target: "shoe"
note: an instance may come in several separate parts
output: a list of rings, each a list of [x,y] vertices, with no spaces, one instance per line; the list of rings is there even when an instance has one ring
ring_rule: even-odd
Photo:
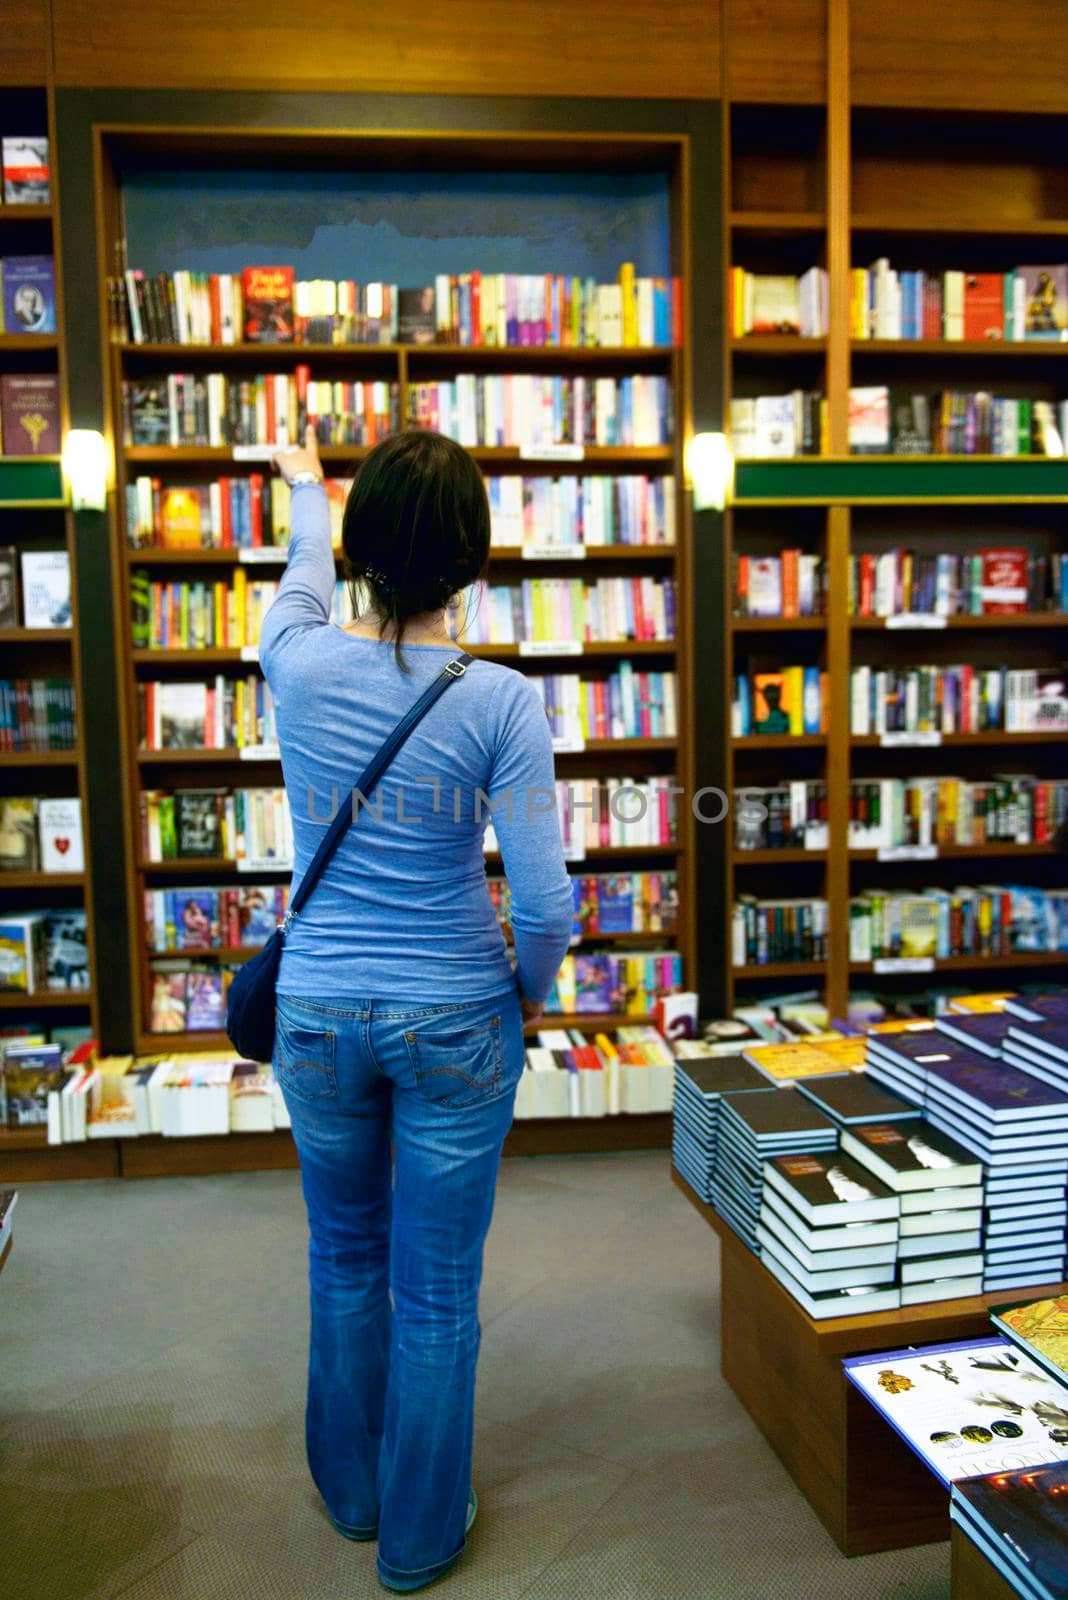
[[[394,1592],[409,1592],[429,1586],[449,1573],[466,1547],[466,1538],[476,1521],[478,1510],[478,1498],[473,1486],[469,1492],[468,1508],[465,1523],[465,1545],[431,1577],[401,1580],[390,1578],[383,1575],[380,1566],[378,1570],[378,1580],[383,1587]]]

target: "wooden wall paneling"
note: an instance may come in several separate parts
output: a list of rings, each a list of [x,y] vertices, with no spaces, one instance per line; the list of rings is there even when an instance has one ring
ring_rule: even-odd
[[[175,7],[164,0],[116,0],[104,7],[95,0],[54,0],[57,83],[66,86],[101,86],[343,90],[397,93],[417,92],[652,98],[714,98],[719,92],[718,0],[551,0],[397,0],[389,7],[353,7],[349,0],[323,0],[310,17],[284,0],[230,0],[226,6]]]
[[[51,62],[49,9],[47,0],[4,0],[0,12],[0,84],[5,88],[43,85],[49,77]]]
[[[723,58],[723,77],[732,100],[789,103],[823,103],[826,80],[826,0],[723,0],[726,33]]]
[[[1051,6],[1047,0],[1018,0],[1009,8],[1000,0],[945,0],[938,6],[923,0],[851,0],[852,98],[859,105],[1004,111],[1068,112],[1068,72],[1065,65],[1063,6]]]

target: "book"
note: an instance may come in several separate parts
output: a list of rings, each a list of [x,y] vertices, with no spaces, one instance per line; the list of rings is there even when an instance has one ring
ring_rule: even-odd
[[[963,1480],[953,1485],[950,1515],[1007,1581],[1010,1593],[1029,1596],[1037,1600],[1054,1600],[1068,1592],[1068,1461],[1050,1465],[1002,1471]]]
[[[266,267],[267,266],[245,268],[242,274],[242,291],[244,303],[244,336],[246,341],[256,343],[292,343],[295,337],[293,296],[294,284],[294,269],[290,266]]]
[[[86,911],[79,908],[47,910],[43,915],[46,961],[46,981],[48,989],[89,989],[89,979]]]
[[[44,913],[32,912],[24,914],[10,913],[0,914],[0,991],[32,995],[47,987],[47,974]]]
[[[20,619],[18,586],[18,550],[12,546],[0,546],[0,629],[18,628]]]
[[[799,1090],[837,1123],[844,1126],[873,1122],[912,1121],[921,1115],[919,1108],[882,1088],[864,1073],[852,1072],[798,1083]]]
[[[997,1307],[991,1311],[991,1322],[1029,1357],[1060,1381],[1068,1381],[1068,1294],[1021,1303]]]
[[[23,626],[27,628],[70,628],[72,619],[71,604],[71,579],[69,557],[67,550],[22,550],[21,555],[21,588],[23,611]]]
[[[417,288],[401,288],[398,292],[398,333],[400,342],[417,345],[434,343],[436,336],[436,325],[435,310],[436,302],[434,285]]]
[[[848,435],[849,452],[856,454],[884,454],[890,451],[891,438],[890,423],[890,396],[887,386],[852,387],[849,392]]]
[[[188,974],[186,985],[186,1027],[189,1032],[224,1030],[226,1011],[225,1004],[223,974],[217,971],[193,971]]]
[[[157,685],[156,706],[159,721],[159,748],[189,748],[203,745],[205,738],[208,685],[202,682],[167,682]]]
[[[898,1196],[855,1161],[843,1155],[811,1151],[779,1156],[764,1164],[764,1182],[777,1190],[811,1227],[835,1224],[896,1219],[900,1209]]]
[[[996,615],[1023,612],[1028,609],[1028,551],[1022,547],[989,548],[980,550],[982,565],[982,610],[984,614]]]
[[[32,872],[40,869],[40,854],[37,824],[37,801],[32,798],[5,796],[0,798],[0,873],[7,871]]]
[[[45,872],[66,873],[79,873],[85,870],[80,800],[77,796],[70,798],[41,798],[37,803],[40,850],[40,869]]]
[[[0,379],[0,432],[5,456],[13,456],[58,454],[60,447],[58,377],[53,374],[21,374],[5,373]]]
[[[1017,271],[1023,282],[1024,315],[1023,338],[1028,339],[1064,339],[1068,334],[1068,265],[1059,264],[1043,266],[1021,266]]]
[[[787,1235],[762,1221],[756,1227],[761,1259],[766,1266],[778,1265],[809,1294],[814,1296],[850,1288],[866,1288],[893,1284],[896,1276],[896,1264],[893,1258],[879,1262],[847,1265],[834,1262],[828,1252],[823,1258],[804,1255],[794,1248]],[[814,1261],[813,1267],[806,1264],[808,1260]]]
[[[49,139],[44,135],[6,135],[2,140],[3,188],[4,203],[12,205],[48,205],[50,198]]]
[[[201,496],[197,489],[188,487],[168,487],[161,492],[159,510],[160,541],[163,547],[178,549],[196,549],[203,547],[203,508]]]
[[[898,1309],[900,1305],[900,1289],[896,1286],[854,1286],[820,1292],[807,1290],[797,1277],[781,1264],[781,1260],[768,1256],[764,1261],[766,1268],[787,1290],[813,1320],[863,1315]]]
[[[54,259],[47,255],[5,256],[0,263],[0,280],[2,284],[2,330],[9,334],[50,334],[56,331]]]
[[[222,813],[219,802],[223,790],[176,790],[173,807],[176,854],[178,858],[200,857],[216,858],[225,855],[222,839]]]
[[[1004,338],[1004,288],[1002,274],[994,273],[965,273],[963,287],[963,339],[967,341],[996,340]]]
[[[925,1122],[901,1125],[886,1123],[864,1125],[842,1130],[841,1147],[897,1193],[959,1185],[976,1185],[982,1181],[982,1163]]]
[[[842,1364],[846,1375],[944,1484],[1018,1466],[1036,1466],[1062,1458],[1064,1445],[1049,1435],[1068,1422],[1068,1388],[1052,1379],[1045,1371],[1001,1337],[990,1336],[972,1340],[847,1358]]]

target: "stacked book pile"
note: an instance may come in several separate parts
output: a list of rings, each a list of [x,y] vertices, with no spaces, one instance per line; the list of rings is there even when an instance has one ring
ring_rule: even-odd
[[[991,1020],[1005,1023],[1005,1032],[1000,1037],[1002,1055],[1006,1061],[1056,1088],[1068,1091],[1068,995],[1010,998],[1002,1015]]]
[[[1045,1466],[1029,1467],[959,1480],[953,1484],[949,1516],[1008,1583],[1010,1592],[1036,1600],[1056,1600],[1068,1592],[1068,1461]]]
[[[922,1119],[909,1121],[871,1122],[842,1130],[842,1149],[900,1198],[900,1219],[897,1251],[901,1306],[979,1294],[983,1281],[982,1226],[982,1164]]]
[[[799,1089],[842,1129],[870,1123],[909,1122],[919,1120],[921,1113],[918,1107],[879,1086],[867,1073],[847,1072],[824,1077],[810,1078],[798,1083]]]
[[[1021,1070],[1002,1056],[1002,1044],[1011,1025],[1006,1016],[995,1014],[940,1016],[936,1032],[869,1036],[869,1073],[923,1108],[930,1121],[987,1165],[984,1225],[983,1290],[990,1291],[1060,1281],[1064,1271],[1068,1170],[1068,1094]]]
[[[675,1060],[672,1155],[673,1165],[701,1200],[710,1201],[716,1149],[720,1099],[723,1094],[767,1089],[767,1082],[752,1065],[737,1055],[718,1058],[685,1058]]]
[[[763,1263],[814,1319],[897,1309],[901,1302],[896,1280],[900,1201],[896,1194],[848,1156],[833,1150],[779,1156],[765,1164],[757,1237]]]
[[[723,1094],[721,1101],[710,1198],[718,1213],[729,1223],[754,1253],[759,1253],[758,1229],[764,1178],[764,1164],[778,1156],[835,1150],[838,1136],[833,1123],[795,1088]]]

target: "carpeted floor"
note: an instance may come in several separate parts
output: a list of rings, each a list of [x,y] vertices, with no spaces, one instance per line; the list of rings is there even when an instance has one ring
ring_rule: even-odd
[[[305,1346],[305,1223],[296,1173],[170,1181],[24,1186],[15,1215],[15,1248],[0,1285],[0,1594],[11,1600],[354,1600],[379,1594],[371,1547],[345,1543],[326,1522],[304,1469],[301,1416]],[[435,1592],[479,1600],[823,1600],[946,1600],[948,1545],[846,1561],[719,1376],[716,1241],[669,1183],[666,1154],[506,1161],[486,1266],[475,1478],[483,1509],[467,1555]]]

